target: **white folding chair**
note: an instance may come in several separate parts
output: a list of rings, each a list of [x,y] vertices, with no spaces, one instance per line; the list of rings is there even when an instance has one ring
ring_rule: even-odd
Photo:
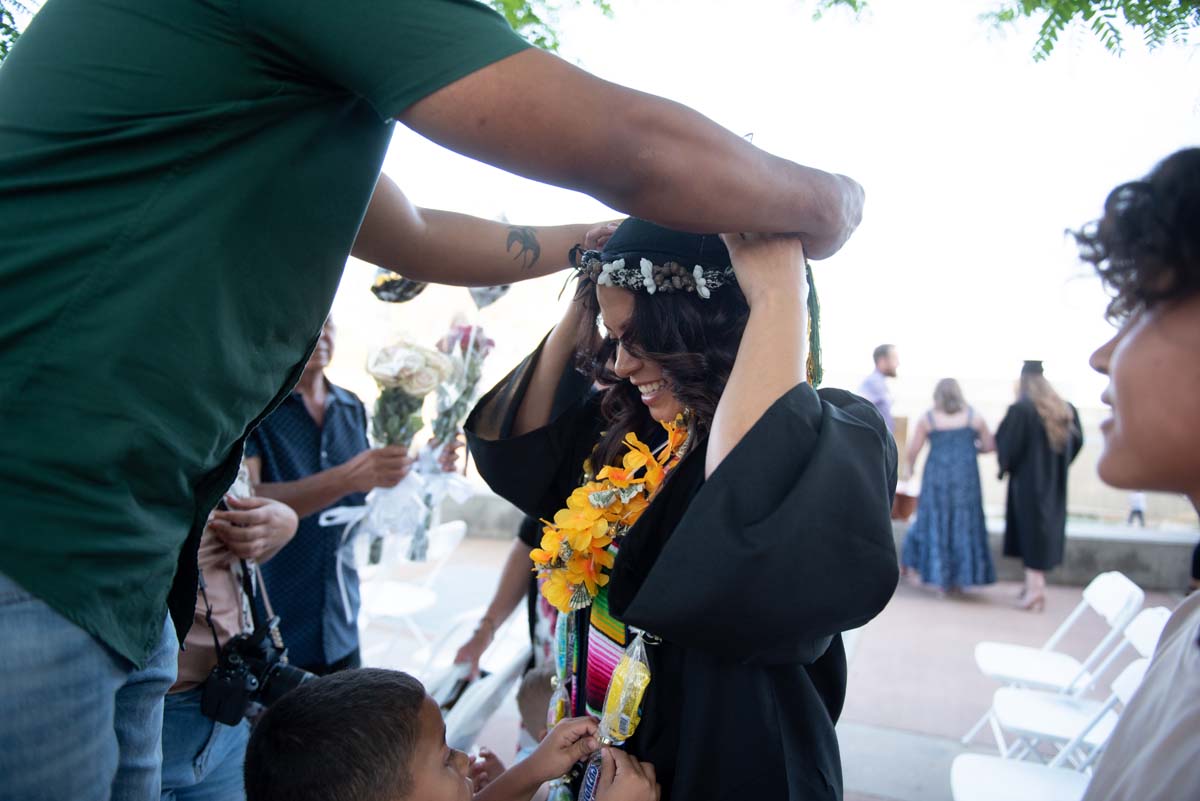
[[[1103,701],[1044,691],[1015,688],[1003,688],[997,691],[993,704],[992,726],[1001,754],[1006,758],[1031,756],[1040,759],[1037,745],[1047,743],[1059,750],[1051,765],[1068,765],[1077,769],[1087,768],[1099,754],[1117,724],[1116,706],[1127,702],[1141,682],[1149,663],[1148,659],[1140,658],[1126,667],[1112,684],[1112,693]],[[1006,747],[1003,735],[1005,731],[1016,736],[1016,742]]]
[[[952,761],[950,780],[953,801],[1080,801],[1086,791],[1091,776],[1070,769],[1012,760],[982,754],[961,754]]]
[[[1088,739],[1101,723],[1108,720],[1117,701],[1125,705],[1136,691],[1150,660],[1142,658],[1130,664],[1113,683],[1113,699],[1098,706],[1091,718],[1048,765],[978,754],[964,754],[956,757],[951,766],[951,790],[954,801],[1078,801],[1083,797],[1091,776],[1085,772],[1102,750],[1112,730],[1112,725],[1108,724],[1102,739],[1073,770],[1065,766],[1071,757]],[[1053,699],[1077,700],[1061,694],[1043,693]]]
[[[1058,745],[1068,741],[1089,722],[1102,703],[1067,694],[1011,687],[998,689],[993,698],[991,725],[1000,753],[1007,757],[1038,753],[1032,749],[1041,741]],[[1126,628],[1121,642],[1104,662],[1108,664],[1129,647],[1133,647],[1144,660],[1152,656],[1170,613],[1164,606],[1142,610]],[[1084,742],[1085,746],[1095,748],[1104,742],[1116,719],[1115,714],[1097,722]],[[1004,731],[1018,735],[1012,746],[1005,745]],[[1110,707],[1117,700],[1111,695],[1108,700]]]
[[[987,676],[1007,685],[1078,695],[1088,690],[1094,684],[1096,675],[1108,667],[1125,629],[1140,609],[1144,600],[1144,592],[1120,572],[1110,571],[1099,575],[1086,586],[1079,604],[1040,648],[1009,643],[986,641],[977,644],[974,655],[978,668]],[[1089,608],[1105,619],[1109,626],[1109,632],[1082,662],[1067,654],[1054,649],[1071,628]],[[988,721],[991,713],[990,708],[960,741],[965,745],[969,743]]]
[[[397,622],[403,625],[422,648],[429,648],[430,640],[414,619],[415,615],[433,607],[437,602],[437,595],[432,586],[451,556],[465,537],[467,529],[466,523],[460,520],[444,523],[429,531],[428,569],[419,582],[394,580],[374,575],[363,581],[360,588],[361,596],[360,625],[364,627],[370,622]]]
[[[446,742],[451,747],[466,751],[471,748],[480,732],[523,674],[532,654],[532,648],[527,645],[514,654],[503,666],[471,684],[464,692],[452,709],[445,714]]]

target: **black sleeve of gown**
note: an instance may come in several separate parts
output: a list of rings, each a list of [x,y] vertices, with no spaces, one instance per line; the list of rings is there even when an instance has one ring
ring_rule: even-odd
[[[1072,463],[1078,455],[1082,448],[1084,443],[1084,438],[1083,431],[1078,411],[1072,404],[1071,409],[1073,417],[1073,428],[1069,442],[1069,453],[1068,464]]]
[[[896,478],[896,445],[875,408],[867,401],[842,390],[822,390],[819,396],[807,383],[791,389],[770,408],[697,491],[627,605],[614,588],[610,601],[623,620],[681,645],[714,651],[735,661],[754,664],[811,663],[824,653],[837,633],[862,625],[883,610],[898,584],[898,567],[890,517]]]
[[[511,433],[517,411],[528,387],[541,350],[540,346],[478,402],[465,423],[468,446],[481,475],[492,490],[512,503],[525,514],[535,518],[549,517],[561,507],[580,479],[583,463],[599,436],[599,396],[592,391],[590,382],[569,363],[558,385],[549,424],[514,438]]]
[[[1020,463],[1025,451],[1030,434],[1027,410],[1022,404],[1015,404],[1009,407],[995,434],[997,460],[999,467],[998,479],[1013,471]]]

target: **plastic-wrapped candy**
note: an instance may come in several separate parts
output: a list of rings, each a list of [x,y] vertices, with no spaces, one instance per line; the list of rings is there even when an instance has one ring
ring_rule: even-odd
[[[411,280],[391,271],[381,268],[377,272],[371,289],[372,293],[380,300],[391,303],[401,303],[409,301],[416,297],[427,287],[427,283]]]
[[[555,686],[548,706],[546,723],[548,731],[570,716],[571,700],[568,683],[554,677]]]
[[[633,735],[640,721],[642,699],[651,679],[650,669],[645,649],[644,635],[639,632],[627,648],[612,675],[606,692],[602,716],[599,723],[598,737],[603,745],[620,745]],[[589,760],[580,792],[580,801],[594,801],[601,769],[601,754],[597,751]]]

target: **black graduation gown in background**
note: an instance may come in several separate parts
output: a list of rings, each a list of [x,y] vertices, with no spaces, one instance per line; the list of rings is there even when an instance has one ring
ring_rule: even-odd
[[[1062,563],[1065,543],[1067,484],[1068,469],[1083,446],[1079,414],[1072,405],[1074,428],[1063,451],[1057,452],[1052,449],[1043,423],[1032,401],[1022,399],[1009,408],[996,433],[996,447],[1001,479],[1008,475],[1004,555],[1012,557],[1020,557],[1028,568],[1043,571],[1051,570]]]
[[[840,390],[815,390],[802,383],[777,401],[707,481],[704,477],[705,441],[697,442],[669,477],[644,515],[623,539],[608,584],[610,611],[621,620],[663,639],[647,648],[653,677],[643,702],[643,721],[625,749],[656,767],[665,800],[833,801],[842,797],[841,767],[834,727],[845,696],[846,662],[840,632],[865,624],[882,610],[895,590],[899,573],[889,517],[896,476],[896,446],[877,411],[866,400]],[[468,443],[481,473],[494,490],[530,515],[550,518],[580,482],[582,465],[602,430],[597,394],[588,391],[541,429],[511,438],[511,424],[537,358],[537,351],[479,402],[467,423]]]

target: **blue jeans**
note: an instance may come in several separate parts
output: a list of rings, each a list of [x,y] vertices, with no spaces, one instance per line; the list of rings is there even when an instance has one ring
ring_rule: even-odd
[[[163,698],[175,678],[178,643],[168,617],[164,622],[163,636],[145,668],[139,669],[0,573],[0,801],[158,801],[160,792],[161,746]]]
[[[250,731],[249,723],[243,719],[237,726],[228,726],[205,717],[200,711],[201,687],[183,692],[170,694],[166,698],[163,725],[162,801],[244,801],[243,764]]]

